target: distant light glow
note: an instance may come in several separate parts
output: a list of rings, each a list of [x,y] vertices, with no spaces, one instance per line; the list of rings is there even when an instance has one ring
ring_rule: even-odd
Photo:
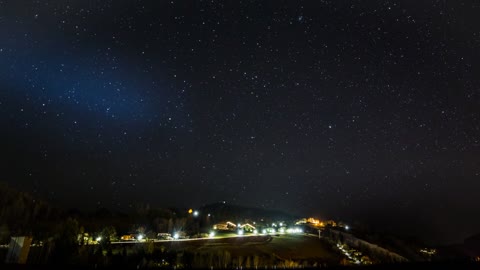
[[[244,233],[244,231],[242,230],[238,230],[237,234],[239,235],[243,235]]]
[[[199,214],[199,212],[198,211],[194,211],[193,214],[193,216],[197,217]]]
[[[173,238],[175,239],[179,239],[179,234],[178,233],[174,233]]]
[[[350,228],[347,224],[345,227],[346,230],[349,230]]]
[[[102,236],[101,238],[100,236],[96,238],[97,243],[98,242],[102,240]]]
[[[210,232],[209,235],[210,238],[213,238],[215,236],[215,232]]]
[[[268,228],[267,231],[269,234],[273,234],[276,233],[276,229],[272,228]]]
[[[289,228],[285,231],[290,234],[294,234],[303,233],[303,230],[300,228],[295,227],[293,228]]]
[[[144,237],[141,233],[139,236],[138,234],[137,240],[139,240],[139,241],[145,238]]]

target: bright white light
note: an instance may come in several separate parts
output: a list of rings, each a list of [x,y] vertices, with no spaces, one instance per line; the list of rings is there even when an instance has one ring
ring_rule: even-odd
[[[214,232],[210,232],[209,235],[210,238],[212,238],[216,235],[215,234]]]
[[[139,241],[143,239],[144,237],[141,233],[139,236],[138,234],[137,240],[139,240]]]
[[[347,224],[345,227],[346,230],[349,230],[350,228]]]
[[[179,234],[178,233],[174,233],[174,234],[173,238],[176,239],[180,238],[179,237]]]
[[[258,234],[258,230],[256,228],[253,232],[254,234]]]
[[[262,234],[266,234],[267,232],[266,228],[265,230],[264,228],[262,231]]]
[[[279,231],[281,233],[285,233],[285,229],[284,228],[280,228]]]
[[[238,230],[238,235],[243,235],[244,233],[244,231],[242,230]]]
[[[96,240],[98,242],[102,240],[102,237],[97,237]]]
[[[290,228],[286,230],[288,234],[289,233],[303,233],[303,230],[299,228]]]
[[[283,223],[281,222],[280,221],[279,226],[283,226]]]
[[[199,214],[199,212],[198,211],[194,211],[193,214],[193,216],[197,217]]]

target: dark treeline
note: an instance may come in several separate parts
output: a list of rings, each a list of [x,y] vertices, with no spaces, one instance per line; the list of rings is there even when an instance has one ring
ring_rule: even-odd
[[[45,201],[36,199],[29,194],[28,193],[20,192],[8,186],[8,185],[0,181],[0,243],[4,243],[9,241],[11,235],[34,235],[38,238],[48,238],[52,227],[62,219],[63,213],[60,209],[53,207]]]
[[[160,232],[182,231],[190,235],[208,232],[206,228],[210,228],[214,223],[229,220],[236,222],[248,221],[246,217],[267,222],[287,219],[293,220],[292,216],[283,212],[243,207],[221,203],[216,203],[199,208],[201,215],[194,219],[188,214],[187,209],[163,208],[152,207],[148,204],[138,204],[132,207],[127,213],[115,212],[102,208],[90,212],[86,212],[78,209],[64,209],[54,206],[27,193],[18,191],[0,181],[0,243],[7,243],[12,235],[23,235],[32,236],[35,241],[43,241],[51,237],[55,229],[70,218],[79,223],[81,233],[87,233],[92,237],[109,227],[113,227],[118,235],[141,233],[149,238],[153,238]]]
[[[92,212],[84,212],[77,209],[63,209],[53,206],[45,201],[37,199],[27,193],[18,191],[10,187],[4,183],[0,182],[0,243],[8,242],[11,236],[25,235],[34,237],[34,241],[39,241],[48,239],[59,227],[69,219],[75,220],[80,226],[83,232],[96,233],[100,232],[107,227],[112,226],[120,233],[133,233],[140,228],[144,232],[148,230],[157,231],[167,230],[175,225],[182,225],[186,223],[186,214],[172,209],[152,209],[147,205],[138,205],[129,213],[112,212],[106,209],[102,208]]]
[[[213,222],[224,217],[211,215],[208,219],[199,217],[194,220],[185,209],[161,208],[154,208],[147,204],[139,204],[133,207],[128,213],[114,212],[104,208],[100,208],[94,211],[86,212],[76,209],[63,209],[52,205],[43,200],[39,200],[27,193],[15,190],[4,183],[0,182],[0,243],[7,244],[11,236],[32,236],[34,241],[44,241],[54,236],[60,227],[70,220],[74,220],[79,226],[79,233],[87,233],[91,236],[96,236],[107,228],[113,227],[118,235],[141,233],[150,238],[154,238],[158,232],[171,232],[175,230],[179,230],[190,233],[200,233],[200,227],[208,227]]]

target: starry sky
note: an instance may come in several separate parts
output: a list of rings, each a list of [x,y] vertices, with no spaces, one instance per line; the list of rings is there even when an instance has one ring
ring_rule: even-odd
[[[157,206],[195,207],[223,200],[235,204],[285,210],[296,214],[363,222],[395,230],[412,232],[441,241],[461,241],[464,237],[477,232],[480,225],[480,33],[480,4],[475,1],[284,1],[47,0],[0,0],[0,117],[1,179],[18,188],[63,205],[88,208],[126,209],[141,201]]]

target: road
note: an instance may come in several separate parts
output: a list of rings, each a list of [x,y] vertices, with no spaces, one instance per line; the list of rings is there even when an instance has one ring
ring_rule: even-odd
[[[221,236],[208,237],[200,238],[180,239],[164,240],[162,240],[153,239],[137,241],[139,240],[131,241],[119,241],[111,242],[111,244],[134,244],[151,242],[155,243],[168,242],[175,242],[196,241],[200,241],[222,239],[238,238],[255,237],[268,236],[270,235],[266,235],[260,234],[262,235],[249,234],[245,235],[241,235],[227,234],[229,235]]]

